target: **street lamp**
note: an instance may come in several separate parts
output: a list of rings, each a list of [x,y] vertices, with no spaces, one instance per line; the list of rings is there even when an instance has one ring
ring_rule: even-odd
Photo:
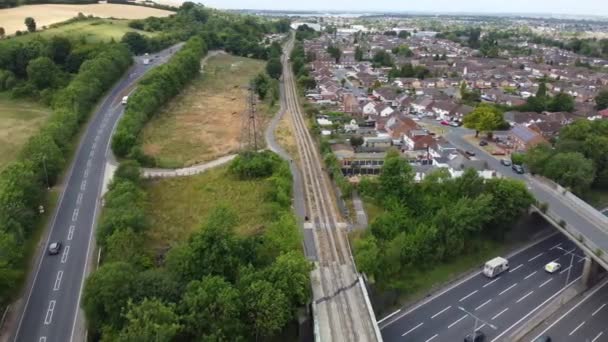
[[[565,284],[565,288],[567,286],[569,281],[570,275],[572,268],[573,264],[573,260],[575,255],[582,259],[585,259],[585,257],[582,257],[573,253],[574,249],[572,251],[568,251],[559,246],[557,246],[557,249],[561,250],[566,253],[565,254],[565,255],[570,254],[571,256],[570,265],[568,268],[567,276]]]
[[[478,321],[480,321],[494,330],[497,330],[497,327],[490,323],[478,317],[461,306],[459,306],[458,309],[462,311],[468,315],[474,318],[475,322],[474,321],[474,326],[472,334],[473,337],[475,337],[475,333],[477,330],[477,325]]]

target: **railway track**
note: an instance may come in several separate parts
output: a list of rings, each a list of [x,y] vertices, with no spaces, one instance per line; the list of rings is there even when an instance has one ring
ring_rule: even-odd
[[[322,168],[321,159],[299,107],[294,78],[287,55],[293,47],[293,37],[286,46],[286,52],[283,57],[283,103],[288,115],[292,115],[293,128],[300,157],[308,221],[306,227],[312,229],[318,256],[318,261],[312,274],[314,307],[316,307],[316,338],[325,341],[375,341],[379,339],[374,329],[376,320],[369,312],[350,249],[349,243],[335,205],[329,193],[331,186]]]

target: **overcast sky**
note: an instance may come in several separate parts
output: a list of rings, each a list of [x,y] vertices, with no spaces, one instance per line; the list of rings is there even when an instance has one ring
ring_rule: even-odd
[[[608,0],[422,0],[294,0],[194,0],[211,7],[227,9],[264,9],[287,10],[298,10],[381,11],[467,12],[494,13],[527,13],[608,15]]]

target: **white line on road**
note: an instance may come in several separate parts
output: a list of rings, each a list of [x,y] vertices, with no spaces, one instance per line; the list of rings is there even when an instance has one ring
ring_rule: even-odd
[[[72,240],[75,227],[74,225],[70,225],[67,238],[68,241]]]
[[[406,335],[423,325],[425,323],[420,323],[413,328],[409,330],[401,335],[402,337]]]
[[[76,204],[79,205],[82,203],[83,195],[82,191],[81,193],[78,194]]]
[[[459,302],[461,302],[465,300],[471,296],[478,292],[478,290],[475,290],[459,300]]]
[[[525,277],[524,279],[526,280],[531,277],[538,272],[536,271],[533,272]]]
[[[505,293],[517,285],[517,283],[514,283],[514,284],[507,288],[498,294],[501,295]]]
[[[67,260],[67,259],[69,252],[70,246],[68,246],[70,245],[66,246],[62,255],[61,259],[61,263],[65,263]]]
[[[54,285],[53,290],[56,291],[60,289],[61,281],[63,275],[63,271],[59,271],[57,274],[57,276]]]
[[[522,301],[527,297],[533,293],[535,291],[531,291],[529,292],[525,295],[517,300],[516,303],[518,303]]]
[[[92,163],[92,162],[91,158],[89,158],[86,165],[88,166],[86,167],[91,167]]]
[[[390,318],[391,317],[392,317],[397,314],[402,310],[400,309],[399,309],[395,311],[382,319],[378,321],[378,324],[382,323],[385,320]]]
[[[562,270],[562,272],[561,270],[559,274],[562,274],[568,271],[571,267],[572,266],[568,266],[568,267]]]
[[[539,284],[539,288],[541,288],[552,280],[554,278],[550,278],[544,282],[540,285]]]
[[[591,342],[596,342],[596,341],[599,337],[603,335],[603,331],[599,333]]]
[[[515,268],[510,270],[509,273],[513,272],[517,270],[522,267],[523,267],[523,264],[521,264]]]
[[[89,168],[85,168],[85,170],[83,174],[83,178],[88,178],[89,172]]]
[[[486,305],[490,302],[492,301],[492,299],[488,299],[487,301],[475,308],[475,311],[479,310],[481,308]]]
[[[434,335],[425,341],[425,342],[429,342],[436,338],[438,335],[439,334],[436,334]]]
[[[83,180],[80,187],[80,190],[83,191],[86,189],[87,181],[85,180]]]
[[[42,336],[41,338],[40,336],[39,342],[46,342],[47,340],[46,336]]]
[[[460,318],[454,322],[449,325],[448,328],[448,329],[455,325],[467,317],[468,315],[465,314],[465,315]]]
[[[484,285],[483,284],[483,288],[484,288],[492,284],[498,280],[498,278],[495,279]]]
[[[48,307],[44,322],[45,325],[49,325],[52,321],[52,318],[55,305],[56,301],[55,300],[51,300],[49,303],[49,307]]]
[[[505,309],[497,314],[493,317],[492,316],[492,320],[494,320],[500,316],[501,315],[509,309],[507,308],[505,308]]]
[[[563,243],[560,243],[550,248],[549,250],[552,250],[556,248],[561,246]]]
[[[441,314],[451,308],[451,306],[449,306],[445,308],[432,316],[431,315],[431,319],[433,319]]]
[[[97,146],[97,143],[95,142],[93,143],[91,148],[93,149],[91,150],[95,150]]]
[[[79,208],[75,208],[77,209],[74,209],[72,217],[72,221],[75,222],[77,220],[79,212]]]
[[[528,260],[528,262],[530,262],[536,259],[544,254],[544,252],[542,252],[537,255]]]
[[[603,304],[597,309],[592,313],[592,316],[596,316],[594,315],[597,314],[600,310],[606,306],[606,303]]]
[[[585,324],[585,321],[584,321],[581,323],[569,333],[569,336],[571,336],[580,328]]]
[[[90,158],[94,156],[95,150],[93,149],[92,148],[89,154],[89,156]]]

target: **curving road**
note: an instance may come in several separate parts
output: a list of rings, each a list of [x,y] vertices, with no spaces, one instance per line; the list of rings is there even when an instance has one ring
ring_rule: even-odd
[[[14,341],[34,342],[54,342],[81,341],[85,340],[84,316],[79,308],[81,295],[86,275],[95,267],[96,257],[92,255],[94,248],[94,232],[99,211],[101,192],[111,136],[114,128],[124,110],[121,104],[121,100],[147,71],[166,62],[169,58],[181,45],[157,53],[148,65],[143,65],[143,58],[136,58],[135,63],[126,74],[109,92],[92,116],[80,143],[66,180],[64,189],[54,215],[44,248],[48,246],[49,242],[60,241],[64,244],[58,255],[42,254],[30,280],[30,286],[14,337]]]

